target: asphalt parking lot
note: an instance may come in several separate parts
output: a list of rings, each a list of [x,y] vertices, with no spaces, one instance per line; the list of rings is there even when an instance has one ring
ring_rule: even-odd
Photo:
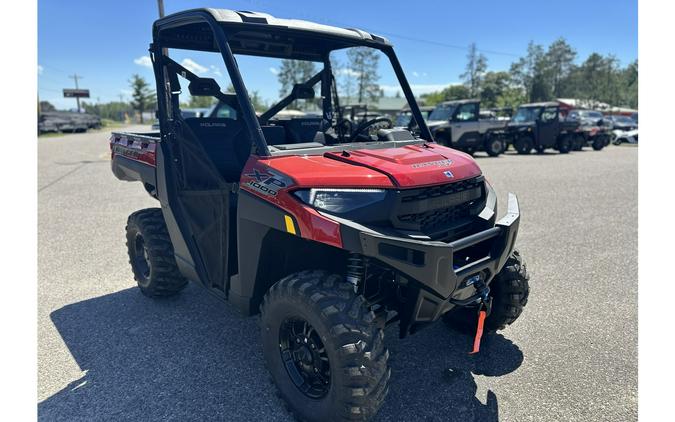
[[[528,263],[532,293],[522,318],[501,334],[485,340],[480,356],[468,357],[471,341],[440,324],[400,341],[394,326],[386,332],[392,371],[390,394],[377,420],[416,421],[624,421],[637,419],[637,212],[638,148],[609,146],[606,150],[524,156],[509,153],[497,158],[480,157],[477,161],[499,194],[502,214],[508,190],[518,195],[522,212],[518,246]],[[135,286],[126,258],[124,231],[127,215],[136,210],[157,205],[138,184],[118,182],[110,172],[108,133],[100,132],[38,139],[38,408],[40,420],[172,420],[289,421],[263,367],[256,319],[240,317],[235,310],[194,285],[175,298],[156,301],[143,297]]]

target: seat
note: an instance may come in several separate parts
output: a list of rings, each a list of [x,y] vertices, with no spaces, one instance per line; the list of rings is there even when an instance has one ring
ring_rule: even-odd
[[[322,119],[319,117],[303,117],[299,118],[292,118],[288,120],[279,120],[279,123],[283,124],[286,130],[288,139],[287,143],[298,143],[311,142],[315,137],[316,133],[321,130]]]
[[[251,149],[250,144],[245,134],[245,127],[241,121],[227,118],[186,118],[185,122],[197,137],[215,166],[226,181],[232,183],[238,182],[242,171],[250,154]]]
[[[287,143],[286,138],[286,132],[283,126],[265,125],[266,126],[261,126],[261,128],[267,144],[270,145],[279,145]]]

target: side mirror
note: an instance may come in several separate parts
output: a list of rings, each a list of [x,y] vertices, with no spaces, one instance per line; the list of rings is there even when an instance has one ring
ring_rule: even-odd
[[[307,86],[303,84],[295,84],[292,91],[293,96],[297,99],[315,99],[315,92],[313,87]]]
[[[192,96],[218,96],[221,92],[220,87],[214,79],[210,78],[200,78],[190,82],[188,86],[188,90]]]

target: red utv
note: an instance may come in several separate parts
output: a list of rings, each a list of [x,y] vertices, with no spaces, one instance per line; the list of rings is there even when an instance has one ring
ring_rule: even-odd
[[[172,14],[155,22],[150,50],[156,81],[160,133],[113,133],[111,140],[112,170],[120,180],[141,181],[148,193],[158,200],[160,207],[138,211],[129,216],[126,237],[131,266],[141,292],[153,297],[177,294],[191,279],[250,316],[260,313],[263,351],[268,369],[284,400],[299,418],[307,420],[367,420],[375,414],[385,399],[390,372],[382,332],[387,325],[398,324],[402,338],[439,319],[468,332],[476,332],[479,323],[492,332],[516,321],[527,301],[529,288],[525,266],[514,246],[519,225],[519,207],[515,196],[509,193],[507,214],[497,221],[497,196],[474,160],[468,155],[434,143],[391,44],[382,37],[359,30],[337,28],[302,21],[279,19],[260,13],[202,9]],[[332,55],[351,48],[374,50],[399,83],[421,137],[381,116],[356,124],[340,115],[339,92]],[[319,67],[315,74],[295,84],[278,102],[257,116],[244,80],[247,60],[306,60]],[[225,92],[217,80],[199,75],[178,56],[179,51],[214,53],[223,62],[234,92]],[[211,117],[183,117],[180,95],[208,96],[227,108]],[[279,113],[293,104],[303,104],[316,112],[280,118]]]

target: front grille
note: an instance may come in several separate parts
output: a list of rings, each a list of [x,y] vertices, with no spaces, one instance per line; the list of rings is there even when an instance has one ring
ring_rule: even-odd
[[[454,207],[437,209],[425,212],[414,214],[399,215],[398,218],[402,222],[419,225],[423,232],[441,225],[450,220],[454,220],[470,216],[470,212],[471,208],[470,203],[464,203]]]
[[[463,232],[471,222],[473,218],[484,208],[486,199],[483,176],[438,186],[400,191],[399,196],[394,213],[393,224],[396,229],[419,231],[435,239],[452,237],[452,233]]]
[[[420,201],[425,199],[448,195],[476,188],[482,188],[484,181],[483,176],[473,178],[447,184],[418,189],[414,189],[407,191],[401,191],[402,196],[400,200],[404,203],[416,201]]]

